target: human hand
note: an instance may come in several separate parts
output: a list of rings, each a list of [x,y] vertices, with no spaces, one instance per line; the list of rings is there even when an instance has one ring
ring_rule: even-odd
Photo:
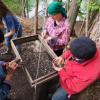
[[[7,71],[7,74],[12,75],[13,75],[18,66],[18,65],[15,61],[14,59],[13,61],[9,62],[6,67]]]
[[[16,70],[18,66],[18,64],[14,61],[16,60],[14,60],[10,62],[6,65],[7,73],[5,80],[11,80],[13,76],[13,75]]]
[[[55,37],[49,37],[47,41],[50,46],[53,47],[57,44],[57,38]]]
[[[63,68],[56,66],[53,62],[52,65],[53,69],[57,71],[61,71]]]
[[[100,39],[99,37],[97,44],[96,43],[97,48],[99,48],[100,50]]]
[[[52,38],[53,37],[49,36],[45,39],[47,42],[51,40]]]
[[[58,65],[63,65],[64,64],[64,60],[62,56],[60,56],[58,57],[52,61]]]
[[[46,35],[46,30],[42,30],[44,31],[41,33],[41,35],[44,39]]]
[[[5,37],[7,37],[6,33],[4,36]]]

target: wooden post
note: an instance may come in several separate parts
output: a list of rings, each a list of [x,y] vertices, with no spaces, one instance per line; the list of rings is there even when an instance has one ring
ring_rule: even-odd
[[[71,5],[68,12],[68,19],[70,23],[71,30],[71,34],[72,33],[75,25],[77,16],[79,11],[80,5],[80,4],[79,5],[77,0],[72,0]],[[80,0],[80,2],[81,4],[82,0]]]
[[[87,0],[87,9],[86,16],[86,20],[85,33],[86,38],[88,35],[88,28],[89,24],[88,26],[89,18],[89,11],[88,7],[89,3],[89,0]]]
[[[46,12],[46,17],[48,17],[48,0],[46,0],[46,11],[45,14]]]
[[[22,4],[22,12],[21,13],[23,17],[26,17],[25,7],[26,3],[26,0],[22,0],[21,4],[22,2],[21,6]]]
[[[67,12],[68,12],[69,8],[69,0],[67,0]],[[68,13],[67,13],[67,14],[68,14]]]
[[[67,12],[67,16],[68,16],[69,4],[69,0],[66,0],[65,3],[65,9]]]
[[[27,18],[29,18],[29,9],[28,0],[27,0],[26,4],[27,14]]]
[[[34,30],[34,34],[37,34],[38,24],[38,8],[39,0],[36,0],[36,6],[35,15],[35,19]]]

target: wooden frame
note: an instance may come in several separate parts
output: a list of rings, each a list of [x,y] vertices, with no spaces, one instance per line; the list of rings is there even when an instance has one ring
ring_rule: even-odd
[[[22,38],[12,39],[11,41],[11,45],[15,55],[17,56],[15,57],[21,60],[22,63],[23,61],[23,60],[20,55],[16,47],[16,45],[24,43],[31,41],[39,40],[46,49],[47,53],[51,56],[52,59],[56,58],[57,56],[53,51],[48,45],[43,38],[39,35],[34,35],[34,36],[20,37]],[[23,67],[23,71],[24,70],[26,74],[31,87],[33,87],[41,84],[51,79],[53,79],[53,78],[58,76],[56,71],[50,73],[39,78],[35,80],[32,80],[32,78],[26,67]]]

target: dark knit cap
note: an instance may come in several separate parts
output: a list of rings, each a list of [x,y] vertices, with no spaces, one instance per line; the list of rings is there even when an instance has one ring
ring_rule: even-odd
[[[82,37],[78,38],[71,42],[70,47],[70,51],[72,52],[73,56],[74,56],[80,59],[85,59],[86,60],[90,59],[95,55],[97,50],[95,42],[90,39],[91,38],[85,37]]]
[[[0,42],[1,44],[4,40],[4,35],[1,29],[0,32]]]

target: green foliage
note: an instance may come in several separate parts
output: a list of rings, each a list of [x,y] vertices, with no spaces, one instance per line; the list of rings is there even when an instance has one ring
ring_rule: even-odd
[[[80,5],[82,1],[83,0],[77,0],[77,4]]]
[[[3,0],[4,2],[11,11],[19,15],[21,14],[21,7],[20,0]]]
[[[89,10],[92,12],[99,11],[100,13],[100,0],[94,0],[90,2],[88,8],[89,6]]]
[[[35,6],[35,0],[28,0],[28,8],[29,6],[28,10],[31,11],[33,6]]]
[[[21,12],[23,8],[21,4],[21,0],[3,0],[4,2],[11,11],[18,15],[21,15]],[[28,4],[28,9],[29,11],[33,9],[32,8],[35,4],[35,0],[27,0],[26,3],[25,7],[27,7],[27,2]]]

